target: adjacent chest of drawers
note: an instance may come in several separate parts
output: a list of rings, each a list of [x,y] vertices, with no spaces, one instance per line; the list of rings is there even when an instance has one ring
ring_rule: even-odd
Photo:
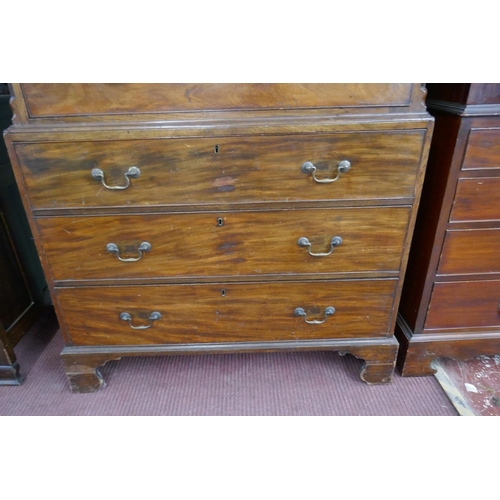
[[[62,355],[72,391],[93,392],[104,384],[98,366],[124,356],[293,350],[327,350],[350,353],[364,361],[360,378],[369,383],[386,383],[392,379],[398,345],[393,332],[433,123],[423,104],[425,94],[420,84],[13,84],[15,120],[6,137],[66,344]]]
[[[401,346],[399,363],[404,376],[433,374],[432,361],[440,356],[462,360],[483,354],[488,355],[500,353],[500,260],[498,254],[500,246],[500,84],[429,84],[428,106],[436,121],[429,159],[429,165],[422,196],[400,308],[397,333]]]

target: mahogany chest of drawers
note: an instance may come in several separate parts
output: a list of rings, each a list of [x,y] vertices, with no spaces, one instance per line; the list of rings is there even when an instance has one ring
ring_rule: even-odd
[[[401,345],[399,363],[403,375],[425,375],[435,373],[430,363],[439,356],[463,360],[483,354],[500,354],[500,260],[497,253],[500,247],[500,84],[429,84],[428,108],[435,117],[435,129],[430,151],[428,172],[426,177],[401,301],[397,332]]]
[[[360,378],[369,383],[388,383],[392,378],[398,346],[393,331],[433,125],[423,103],[426,91],[416,84],[12,84],[14,123],[5,137],[32,226],[66,344],[61,354],[72,390],[86,392],[98,389],[104,382],[97,367],[123,356],[292,350],[327,350],[350,353],[364,361]]]

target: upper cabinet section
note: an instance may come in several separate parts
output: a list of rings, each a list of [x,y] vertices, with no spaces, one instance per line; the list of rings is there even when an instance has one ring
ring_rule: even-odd
[[[384,105],[403,106],[409,104],[411,84],[359,84],[355,85],[307,84],[244,84],[236,86],[231,84],[21,84],[31,117],[48,117],[93,114],[108,114],[193,111],[221,109],[236,110],[261,109],[313,108],[347,106],[371,106]]]
[[[73,121],[86,120],[88,116],[116,119],[121,116],[130,118],[138,114],[161,115],[193,113],[222,112],[258,112],[278,110],[330,110],[335,108],[339,112],[356,112],[356,108],[383,108],[388,111],[394,108],[419,111],[424,111],[422,104],[424,96],[419,84],[404,83],[344,84],[255,84],[138,84],[32,84],[12,84],[15,97],[13,105],[18,123],[36,122],[42,119]]]

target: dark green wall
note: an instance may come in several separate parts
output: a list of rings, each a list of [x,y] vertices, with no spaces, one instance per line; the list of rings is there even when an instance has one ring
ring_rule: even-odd
[[[9,230],[10,236],[14,243],[34,301],[39,304],[50,305],[51,301],[50,297],[28,221],[15,180],[3,138],[3,131],[11,125],[12,112],[9,103],[10,95],[0,95],[0,210],[3,214]]]

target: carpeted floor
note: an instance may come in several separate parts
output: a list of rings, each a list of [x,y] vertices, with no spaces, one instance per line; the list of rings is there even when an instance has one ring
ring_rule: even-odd
[[[74,394],[70,392],[59,356],[63,346],[62,339],[50,321],[45,320],[26,335],[16,348],[21,372],[27,376],[23,385],[15,387],[0,387],[0,415],[9,416],[82,415],[123,416],[127,415],[206,416],[303,416],[452,416],[458,413],[434,377],[402,378],[396,372],[390,385],[370,386],[360,381],[358,373],[362,362],[349,355],[343,357],[331,352],[316,352],[245,354],[127,358],[106,364],[101,371],[107,383],[105,388],[90,394]]]

